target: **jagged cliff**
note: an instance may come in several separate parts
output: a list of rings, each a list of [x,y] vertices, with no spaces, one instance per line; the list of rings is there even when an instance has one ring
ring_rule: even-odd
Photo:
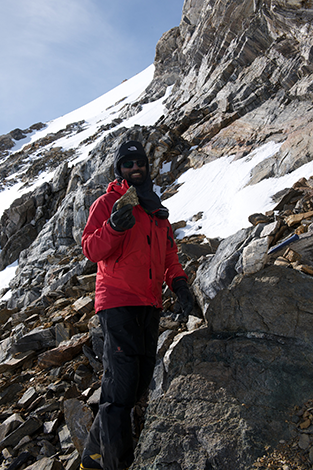
[[[155,183],[161,188],[164,199],[176,192],[176,178],[188,169],[197,168],[226,155],[241,159],[268,142],[281,143],[277,152],[253,168],[248,184],[253,185],[271,177],[278,178],[306,165],[313,160],[311,139],[313,111],[312,100],[313,68],[313,6],[311,1],[289,0],[204,0],[185,0],[180,26],[165,33],[156,46],[154,78],[137,101],[121,107],[109,123],[86,136],[84,119],[51,133],[10,154],[14,142],[45,125],[39,124],[23,131],[15,131],[0,138],[0,170],[2,187],[12,183],[12,176],[28,186],[38,174],[49,168],[56,168],[53,180],[22,196],[5,211],[0,222],[0,265],[2,269],[18,259],[19,267],[10,285],[11,296],[0,303],[0,367],[1,407],[0,443],[3,467],[27,465],[77,469],[82,443],[96,407],[101,368],[99,360],[102,340],[93,310],[93,292],[96,267],[82,256],[80,239],[90,205],[103,191],[112,176],[112,156],[117,145],[126,138],[140,139],[147,150]],[[164,289],[164,312],[161,320],[157,367],[148,400],[134,409],[134,435],[138,441],[133,469],[225,469],[278,468],[284,464],[292,468],[310,468],[313,461],[311,401],[313,380],[312,318],[313,302],[312,208],[313,182],[309,178],[294,182],[294,186],[272,196],[277,206],[268,214],[251,214],[251,225],[224,239],[209,239],[200,235],[178,241],[180,259],[189,276],[197,305],[187,324],[181,322],[175,301],[170,292]],[[153,126],[122,126],[126,119],[139,113],[145,105],[164,99],[166,111]],[[97,142],[85,160],[75,163],[78,147],[87,142]],[[68,150],[62,148],[62,139],[82,134],[80,144]],[[297,234],[287,247],[278,247],[281,240]],[[171,172],[159,172],[164,162],[171,162]],[[82,423],[80,435],[76,422]]]

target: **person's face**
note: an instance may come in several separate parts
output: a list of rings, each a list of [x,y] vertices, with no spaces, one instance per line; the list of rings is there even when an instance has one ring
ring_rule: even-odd
[[[146,163],[144,159],[137,159],[124,161],[121,165],[120,172],[123,178],[124,179],[133,184],[140,184],[144,182],[147,174]]]

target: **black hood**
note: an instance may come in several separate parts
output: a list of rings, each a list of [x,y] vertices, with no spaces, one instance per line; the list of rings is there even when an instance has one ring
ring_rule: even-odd
[[[122,162],[127,160],[142,159],[146,160],[147,175],[149,171],[148,159],[144,149],[141,143],[136,141],[129,141],[122,143],[116,151],[114,157],[114,169],[115,177],[119,179],[123,177],[120,172],[121,164]]]
[[[136,189],[140,204],[148,213],[153,214],[160,218],[168,218],[168,209],[162,206],[160,199],[153,190],[153,185],[150,174],[148,158],[144,149],[141,143],[137,141],[129,141],[122,143],[116,151],[114,157],[114,173],[116,178],[121,182],[123,178],[120,171],[122,162],[127,160],[142,159],[146,160],[146,177],[143,183],[139,184],[135,184],[128,182],[129,184],[134,186]]]

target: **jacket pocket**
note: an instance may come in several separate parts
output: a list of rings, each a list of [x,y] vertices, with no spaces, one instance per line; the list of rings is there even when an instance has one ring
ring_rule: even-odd
[[[118,265],[118,263],[122,256],[122,250],[120,249],[118,250],[106,260],[104,262],[105,270],[108,272],[106,273],[112,274],[114,273]]]

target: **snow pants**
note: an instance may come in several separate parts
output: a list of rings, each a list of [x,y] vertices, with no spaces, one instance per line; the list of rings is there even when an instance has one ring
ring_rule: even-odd
[[[102,379],[99,409],[88,436],[85,448],[89,455],[97,453],[102,455],[101,463],[104,470],[119,470],[127,468],[131,465],[134,455],[131,421],[131,411],[134,406],[148,388],[153,375],[156,358],[160,310],[150,306],[131,306],[108,309],[98,312],[101,325],[104,334],[103,363],[104,370]]]

